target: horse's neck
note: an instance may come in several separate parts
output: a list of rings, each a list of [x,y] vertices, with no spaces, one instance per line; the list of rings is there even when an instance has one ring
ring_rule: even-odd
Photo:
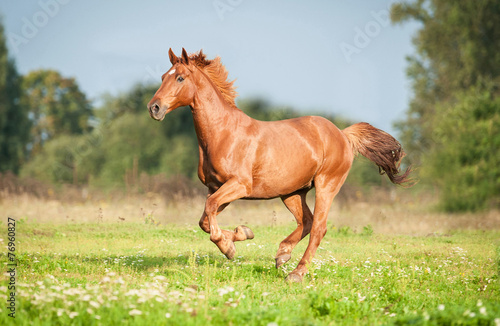
[[[192,107],[191,106],[196,131],[199,144],[205,151],[207,147],[215,145],[237,129],[242,122],[249,122],[251,118],[238,109],[226,103],[219,92],[209,88],[198,92],[195,97]]]

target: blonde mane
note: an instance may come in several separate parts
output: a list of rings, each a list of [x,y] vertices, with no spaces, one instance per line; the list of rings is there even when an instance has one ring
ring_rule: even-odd
[[[203,52],[201,50],[197,53],[191,54],[189,58],[190,62],[197,66],[197,67],[203,71],[214,84],[221,93],[225,101],[232,106],[236,108],[235,100],[237,93],[234,86],[234,81],[227,81],[228,73],[224,66],[221,62],[219,57],[217,57],[212,60],[208,60]]]

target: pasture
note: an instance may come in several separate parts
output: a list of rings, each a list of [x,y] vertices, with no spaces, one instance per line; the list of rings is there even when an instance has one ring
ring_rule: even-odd
[[[220,216],[220,225],[233,227],[243,222],[253,228],[255,239],[237,243],[235,260],[229,262],[197,224],[203,197],[180,205],[142,198],[143,207],[129,198],[118,205],[102,201],[79,204],[31,200],[31,211],[23,203],[27,198],[19,197],[0,203],[2,211],[16,218],[16,251],[17,265],[15,325],[106,325],[115,324],[146,325],[156,324],[179,325],[260,325],[433,324],[500,325],[500,236],[498,214],[448,216],[427,212],[411,201],[395,205],[355,203],[346,208],[335,205],[330,212],[327,232],[302,284],[289,284],[283,279],[297,264],[307,244],[307,238],[296,247],[290,261],[277,271],[274,259],[279,242],[295,228],[292,216],[279,201],[236,203]],[[14,324],[3,303],[0,307],[0,325]],[[8,298],[8,278],[5,273],[0,286],[2,303]],[[7,247],[7,224],[2,223],[2,244]],[[0,254],[6,267],[7,248]]]

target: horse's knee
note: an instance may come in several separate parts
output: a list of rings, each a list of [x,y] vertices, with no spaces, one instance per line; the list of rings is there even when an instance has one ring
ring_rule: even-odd
[[[316,228],[312,231],[311,232],[315,233],[316,236],[319,236],[320,241],[323,238],[327,232],[327,228],[326,225],[320,225],[322,226],[314,227]]]
[[[207,233],[210,233],[210,229],[209,225],[208,220],[207,218],[203,218],[199,220],[199,225],[202,230]]]

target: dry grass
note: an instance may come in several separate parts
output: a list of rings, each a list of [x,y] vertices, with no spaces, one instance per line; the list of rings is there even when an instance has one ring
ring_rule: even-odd
[[[196,228],[204,206],[204,196],[172,196],[167,199],[154,193],[112,196],[92,196],[84,192],[80,200],[70,200],[53,195],[42,198],[27,193],[4,195],[0,197],[0,210],[4,215],[33,222],[46,223],[85,223],[94,222],[119,223],[149,221],[165,224],[189,225]],[[367,195],[359,191],[345,192],[338,197],[332,206],[328,217],[330,223],[339,228],[348,226],[355,231],[361,231],[364,226],[371,225],[375,233],[388,234],[429,235],[445,234],[453,230],[476,229],[500,229],[500,212],[496,211],[452,215],[438,212],[433,209],[434,202],[430,196],[420,195],[401,189],[394,188],[390,191],[371,190]],[[294,223],[294,218],[279,199],[266,201],[238,201],[231,204],[218,218],[220,225],[229,226],[244,224],[251,226],[264,225],[283,225]],[[313,193],[309,197],[310,208],[313,208]]]

